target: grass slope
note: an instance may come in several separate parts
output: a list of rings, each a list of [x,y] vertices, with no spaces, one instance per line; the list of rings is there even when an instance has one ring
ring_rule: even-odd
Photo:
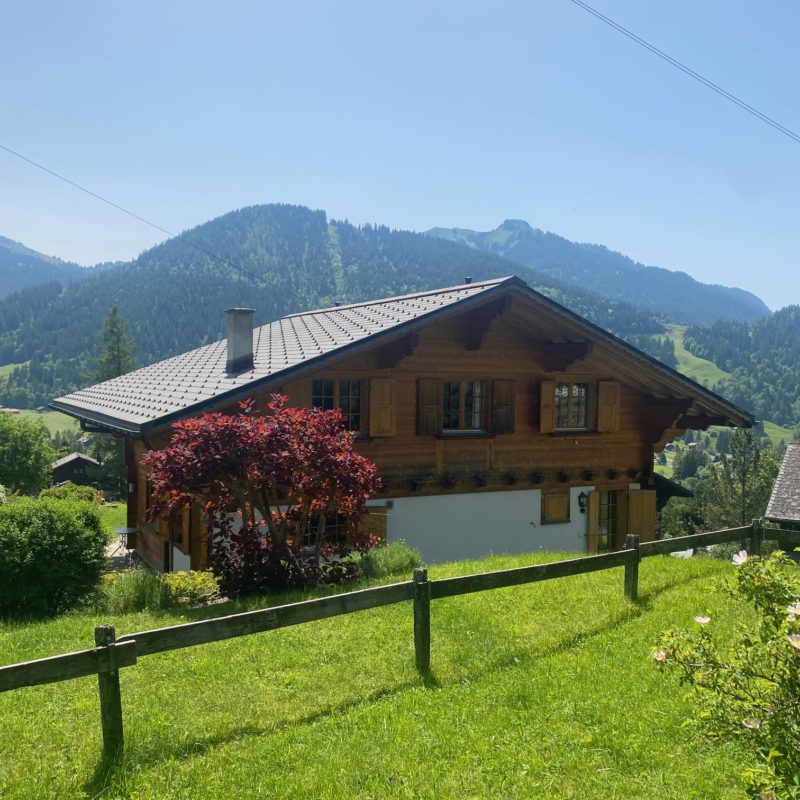
[[[732,567],[720,561],[653,558],[642,563],[638,605],[623,600],[621,568],[542,584],[434,601],[432,609],[432,681],[426,686],[414,672],[411,604],[402,604],[226,642],[149,657],[121,673],[127,749],[122,764],[110,770],[99,767],[100,735],[96,680],[91,678],[0,694],[0,796],[7,798],[322,798],[661,798],[745,798],[737,784],[744,757],[732,747],[705,744],[682,725],[693,713],[676,681],[659,673],[648,655],[659,630],[689,624],[697,611],[709,612],[722,635],[729,631],[738,612],[716,583]],[[8,663],[91,646],[93,624],[108,620],[85,613],[37,624],[7,624],[0,628],[0,658]],[[437,566],[430,569],[433,578],[539,562],[557,557],[540,554]],[[119,633],[180,622],[177,616],[139,614],[113,619]],[[231,613],[230,605],[203,613]]]
[[[56,411],[49,411],[40,413],[32,410],[21,410],[19,413],[21,416],[42,422],[52,437],[59,431],[65,431],[72,430],[77,432],[80,426],[78,420],[74,418]]]
[[[684,347],[683,340],[686,329],[685,325],[668,324],[669,337],[674,343],[677,362],[677,369],[686,376],[709,388],[713,388],[713,386],[724,378],[729,377],[731,374],[719,368],[711,361],[695,356]]]
[[[26,361],[25,362],[5,364],[0,366],[0,378],[4,377],[10,374],[16,368],[25,366],[31,362]]]

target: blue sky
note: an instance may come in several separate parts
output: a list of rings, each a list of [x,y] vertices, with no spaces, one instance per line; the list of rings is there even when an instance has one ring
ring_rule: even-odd
[[[575,240],[601,243],[648,264],[684,270],[700,280],[748,288],[774,308],[800,301],[800,278],[797,273],[800,147],[607,27],[567,0],[515,2],[246,2],[30,2],[4,5],[0,40],[0,142],[171,230],[183,230],[235,208],[255,203],[289,202],[325,209],[331,217],[422,230],[438,225],[488,229],[514,217]],[[793,2],[593,0],[596,8],[795,131],[800,132],[800,5]],[[47,253],[84,263],[130,258],[165,237],[0,151],[0,233]]]

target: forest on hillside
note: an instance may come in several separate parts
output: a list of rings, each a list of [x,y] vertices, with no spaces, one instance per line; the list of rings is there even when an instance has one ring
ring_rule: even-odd
[[[800,428],[800,306],[792,304],[751,325],[727,321],[719,321],[708,327],[689,327],[684,337],[684,345],[693,354],[712,361],[732,375],[716,385],[715,390],[755,414],[757,418],[768,419],[782,425]]]
[[[145,365],[223,337],[224,308],[245,305],[255,308],[257,325],[297,311],[459,284],[469,275],[476,280],[517,274],[531,286],[606,329],[668,360],[661,318],[621,301],[577,289],[494,255],[448,241],[383,226],[355,226],[346,221],[328,221],[325,213],[291,205],[252,206],[220,217],[142,254],[133,262],[110,268],[65,286],[55,281],[25,289],[0,301],[0,365],[17,365],[0,378],[0,404],[26,408],[35,407],[79,387],[88,365],[102,318],[115,303],[137,345],[136,364]]]

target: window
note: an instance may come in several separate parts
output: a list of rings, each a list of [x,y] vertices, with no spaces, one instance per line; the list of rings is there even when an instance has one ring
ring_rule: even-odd
[[[420,378],[418,386],[418,419],[417,430],[420,435],[433,435],[466,433],[493,434],[493,435],[514,433],[515,401],[514,381],[506,379],[486,380],[445,380],[430,378]]]
[[[347,543],[349,538],[349,533],[352,527],[352,523],[347,516],[338,514],[327,514],[325,520],[325,526],[324,541],[336,545],[343,545]],[[314,547],[315,543],[317,527],[319,520],[319,516],[311,519],[310,529],[306,533],[303,538],[303,547],[308,548]]]
[[[544,493],[542,496],[541,513],[541,523],[544,524],[570,521],[570,496],[569,491]]]
[[[598,531],[597,552],[609,552],[616,549],[618,529],[618,492],[613,490],[599,492],[598,517]]]
[[[362,428],[362,381],[350,379],[313,379],[312,384],[312,407],[324,410],[332,410],[337,408],[341,411],[346,429],[359,432]]]
[[[555,429],[587,429],[589,425],[588,407],[589,403],[589,383],[574,383],[560,382],[555,384],[555,416],[554,425]]]
[[[486,381],[445,381],[443,385],[442,430],[485,430],[487,426],[486,414],[487,406],[487,394]]]

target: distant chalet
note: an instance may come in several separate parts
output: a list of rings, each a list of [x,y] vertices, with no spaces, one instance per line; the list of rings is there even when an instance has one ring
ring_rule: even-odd
[[[768,520],[781,523],[800,524],[800,442],[793,442],[788,445],[770,498],[765,516]]]

